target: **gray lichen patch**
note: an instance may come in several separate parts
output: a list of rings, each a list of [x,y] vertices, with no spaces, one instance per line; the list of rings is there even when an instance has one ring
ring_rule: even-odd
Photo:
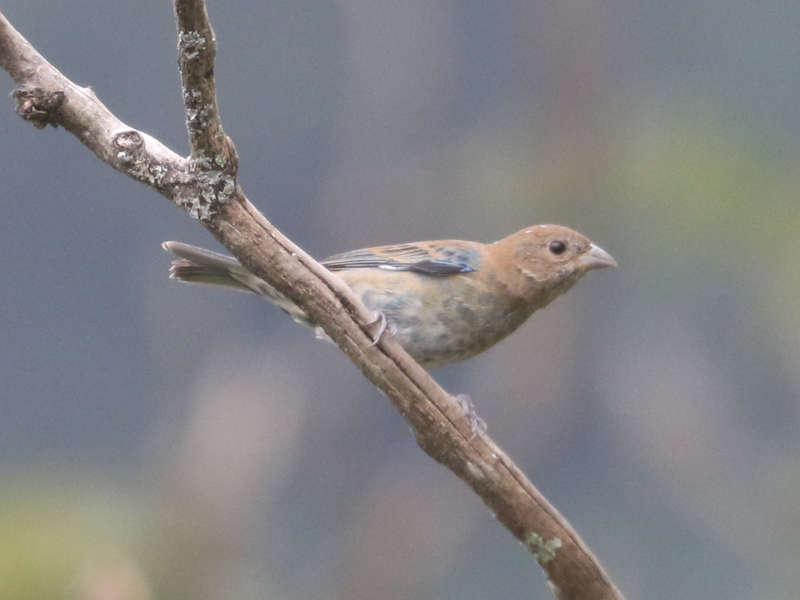
[[[185,209],[190,216],[203,222],[208,222],[218,213],[220,208],[229,202],[236,191],[236,184],[235,175],[223,169],[229,164],[223,155],[201,157],[194,160],[191,169],[191,174],[194,184],[180,191],[176,196],[176,202]]]
[[[216,215],[218,211],[212,197],[205,193],[197,193],[186,190],[176,194],[175,200],[177,204],[186,210],[187,214],[194,219],[204,222],[208,222]]]
[[[193,60],[197,58],[202,51],[206,49],[206,40],[198,31],[180,31],[178,34],[178,49],[182,56],[187,60]]]
[[[183,92],[186,120],[186,124],[189,134],[193,139],[206,133],[210,127],[215,116],[216,106],[212,103],[203,103],[204,94],[200,89],[190,88],[184,88]]]
[[[556,558],[557,552],[563,545],[561,540],[557,537],[546,541],[542,536],[535,532],[529,532],[523,542],[531,551],[539,564],[543,566],[552,560]]]
[[[206,128],[208,125],[208,118],[211,113],[212,115],[213,106],[209,105],[205,105],[198,108],[187,107],[186,111],[187,125],[190,131],[199,128]]]
[[[198,103],[202,100],[202,94],[199,90],[193,89],[184,90],[183,94],[184,100],[185,105],[194,105]]]

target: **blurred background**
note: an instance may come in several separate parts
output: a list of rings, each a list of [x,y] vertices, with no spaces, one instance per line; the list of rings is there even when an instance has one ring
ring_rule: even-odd
[[[492,434],[579,531],[629,598],[795,599],[800,582],[800,178],[800,3],[774,0],[587,1],[313,1],[209,3],[219,43],[217,82],[223,121],[241,156],[240,181],[249,197],[281,230],[317,257],[367,245],[449,237],[491,241],[533,223],[562,223],[583,232],[619,259],[619,270],[596,272],[490,352],[433,374],[451,392],[469,394]],[[158,195],[105,166],[62,130],[36,130],[16,117],[10,97],[0,112],[3,214],[0,229],[0,599],[147,600],[158,598],[550,598],[541,569],[464,484],[421,452],[401,418],[339,351],[253,296],[176,284],[167,278],[168,258],[158,244],[171,238],[216,247],[210,235]],[[117,116],[187,154],[176,61],[174,19],[168,2],[5,0],[2,11],[38,49],[76,83],[90,85]],[[14,84],[0,73],[7,95]]]

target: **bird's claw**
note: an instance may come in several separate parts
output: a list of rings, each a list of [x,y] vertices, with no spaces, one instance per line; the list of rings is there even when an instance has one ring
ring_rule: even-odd
[[[378,330],[373,337],[371,342],[366,348],[370,348],[377,345],[380,341],[387,329],[387,321],[386,317],[384,313],[380,311],[376,313],[376,317],[371,322],[367,323],[367,327],[370,327],[374,325],[379,324]]]
[[[487,429],[487,426],[485,422],[477,413],[474,405],[470,397],[465,394],[457,394],[455,398],[462,410],[468,417],[470,421],[471,435],[470,440],[480,433],[484,433]]]

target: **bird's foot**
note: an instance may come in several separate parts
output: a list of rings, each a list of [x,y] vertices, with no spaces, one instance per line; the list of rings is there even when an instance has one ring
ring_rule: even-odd
[[[370,322],[366,324],[367,327],[371,327],[375,325],[379,325],[377,331],[373,337],[371,343],[367,347],[369,348],[377,345],[380,341],[387,329],[387,320],[385,314],[379,311],[375,315],[374,319]]]
[[[480,433],[484,433],[487,429],[487,426],[485,422],[476,412],[474,404],[469,395],[463,394],[456,394],[455,398],[462,410],[468,417],[470,421],[471,432],[472,434],[470,440]]]

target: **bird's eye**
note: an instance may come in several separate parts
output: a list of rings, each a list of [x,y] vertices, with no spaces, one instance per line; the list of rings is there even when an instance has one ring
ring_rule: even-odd
[[[549,243],[549,248],[550,252],[556,255],[561,255],[567,249],[566,243],[560,240],[554,240]]]

